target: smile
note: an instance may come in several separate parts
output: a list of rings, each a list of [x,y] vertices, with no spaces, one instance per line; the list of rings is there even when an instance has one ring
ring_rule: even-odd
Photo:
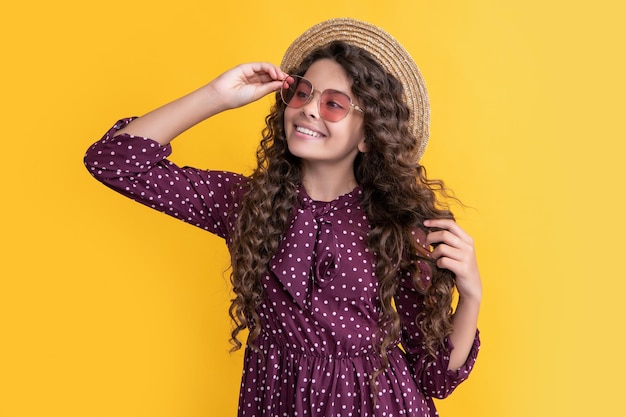
[[[320,138],[325,136],[320,133],[300,126],[296,126],[295,129],[298,132],[306,135],[309,136],[317,138]]]

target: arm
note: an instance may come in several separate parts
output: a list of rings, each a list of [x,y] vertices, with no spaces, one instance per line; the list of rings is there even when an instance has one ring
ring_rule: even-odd
[[[232,227],[227,214],[239,198],[235,192],[246,181],[241,175],[226,172],[202,170],[189,167],[180,167],[167,159],[171,152],[171,145],[163,146],[151,139],[127,134],[120,135],[116,133],[131,123],[133,119],[124,119],[119,121],[98,141],[89,147],[84,158],[86,168],[96,179],[115,191],[140,203],[215,234],[226,239]]]
[[[482,297],[482,286],[476,258],[473,240],[457,223],[449,219],[438,219],[434,220],[428,220],[424,223],[426,227],[438,229],[428,234],[426,241],[428,244],[440,243],[433,251],[431,255],[439,268],[444,268],[454,272],[456,279],[456,286],[459,293],[459,301],[453,319],[453,330],[449,337],[454,348],[451,353],[448,369],[453,370],[460,368],[466,361],[474,342],[476,331],[480,304]]]
[[[459,322],[457,318],[471,316],[471,314],[455,316],[453,323],[454,329],[452,334],[463,335],[469,342],[469,346],[457,346],[451,335],[444,339],[443,344],[438,350],[434,357],[430,356],[424,344],[420,328],[416,320],[424,310],[424,295],[415,288],[412,275],[400,276],[398,289],[395,300],[397,309],[402,325],[402,344],[405,350],[414,377],[423,393],[436,398],[445,398],[454,391],[459,384],[469,377],[477,357],[480,345],[478,331],[475,326]],[[425,261],[418,261],[419,279],[426,284],[431,280],[431,268]],[[428,253],[428,246],[433,236],[427,237],[423,230],[416,229],[413,233],[418,243]]]
[[[283,74],[277,67],[269,64],[245,64],[226,72],[207,85],[173,102],[159,108],[139,118],[121,120],[98,141],[88,149],[84,159],[86,167],[94,177],[116,191],[143,204],[226,238],[230,229],[227,217],[231,207],[235,204],[233,190],[245,180],[237,174],[202,170],[186,167],[180,168],[167,159],[171,152],[170,141],[179,134],[199,122],[225,109],[239,107],[257,99],[279,87]]]
[[[257,100],[266,95],[278,89],[286,75],[280,68],[268,63],[253,63],[240,65],[224,73],[208,84],[176,100],[156,109],[137,119],[136,119],[116,133],[150,138],[162,145],[166,145],[172,140],[187,129],[216,114],[226,110],[243,106]]]

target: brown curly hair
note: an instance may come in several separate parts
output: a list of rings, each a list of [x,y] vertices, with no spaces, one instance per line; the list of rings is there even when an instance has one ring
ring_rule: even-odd
[[[364,110],[364,129],[369,152],[359,154],[354,163],[355,178],[363,190],[363,206],[367,213],[371,227],[368,236],[368,246],[377,256],[377,276],[379,280],[380,326],[383,336],[380,348],[382,367],[377,374],[388,366],[387,349],[399,339],[401,328],[400,319],[393,302],[400,274],[411,274],[416,291],[424,295],[424,312],[415,319],[422,332],[427,350],[433,356],[451,330],[453,275],[450,271],[438,269],[412,234],[417,228],[427,232],[423,224],[425,219],[454,217],[437,196],[449,197],[442,181],[427,179],[425,168],[416,161],[417,140],[409,128],[410,111],[403,100],[402,84],[382,68],[369,53],[360,48],[338,41],[315,50],[290,74],[303,75],[311,64],[321,59],[330,59],[341,65],[352,82],[352,92]],[[275,103],[266,119],[266,127],[256,155],[258,164],[245,186],[245,196],[237,214],[236,225],[230,244],[232,268],[231,280],[235,294],[229,312],[235,325],[231,335],[234,350],[243,347],[237,336],[247,327],[250,332],[248,343],[254,349],[254,341],[261,331],[258,310],[264,296],[261,278],[267,273],[269,261],[277,249],[296,199],[297,187],[301,180],[300,161],[288,151],[284,128],[284,104],[277,93]],[[431,282],[427,285],[419,278],[417,260],[429,263],[432,271]]]

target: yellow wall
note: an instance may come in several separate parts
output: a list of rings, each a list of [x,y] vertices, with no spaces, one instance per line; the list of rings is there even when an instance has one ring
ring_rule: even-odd
[[[119,117],[141,114],[196,87],[239,62],[257,60],[279,61],[290,41],[307,27],[328,17],[351,16],[376,23],[393,33],[415,57],[427,82],[432,102],[432,137],[424,161],[432,176],[444,178],[470,208],[457,212],[460,221],[476,238],[485,285],[485,299],[480,322],[484,346],[474,375],[451,398],[439,403],[442,416],[582,416],[619,414],[625,368],[622,353],[624,274],[622,266],[625,230],[623,189],[625,66],[622,2],[603,0],[593,2],[476,0],[444,1],[321,0],[312,3],[241,1],[237,2],[117,0],[102,2],[36,0],[3,5],[0,14],[1,56],[0,97],[2,121],[0,295],[0,416],[234,416],[242,355],[228,353],[226,254],[221,240],[128,201],[92,180],[82,165],[83,151]],[[175,162],[247,172],[269,102],[262,101],[248,108],[222,115],[189,132],[175,146]]]

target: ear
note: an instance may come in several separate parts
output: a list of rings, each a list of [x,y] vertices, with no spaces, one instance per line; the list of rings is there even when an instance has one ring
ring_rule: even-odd
[[[369,145],[366,141],[366,138],[363,138],[359,143],[357,146],[358,150],[362,153],[365,153],[369,151]]]

